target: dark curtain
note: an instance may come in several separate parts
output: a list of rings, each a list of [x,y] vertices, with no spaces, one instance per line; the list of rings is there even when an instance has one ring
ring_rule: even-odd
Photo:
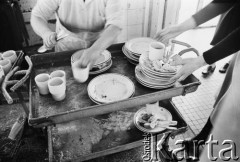
[[[29,36],[27,32],[22,13],[20,9],[19,5],[17,1],[14,1],[0,0],[0,51],[13,50],[19,50],[23,48],[23,46],[24,42],[28,47],[28,42]]]

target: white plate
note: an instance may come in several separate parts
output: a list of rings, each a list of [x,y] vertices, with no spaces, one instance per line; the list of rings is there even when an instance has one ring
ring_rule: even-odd
[[[103,103],[99,102],[95,100],[89,95],[88,95],[91,100],[92,101],[97,104],[100,105],[105,103]],[[134,93],[130,96],[131,98],[134,94]]]
[[[154,89],[158,89],[159,90],[169,88],[174,86],[175,84],[175,83],[170,85],[160,86],[156,86],[150,85],[146,83],[143,82],[136,77],[136,80],[142,85],[149,88]]]
[[[177,73],[175,72],[171,72],[173,73],[169,72],[169,73],[157,71],[151,69],[139,63],[139,64],[143,70],[149,73],[149,74],[161,77],[165,77],[163,76],[167,77],[171,77],[175,75]]]
[[[156,89],[164,89],[172,87],[177,85],[175,84],[177,83],[174,83],[166,85],[153,85],[145,82],[141,80],[135,75],[137,81],[144,86],[149,88]]]
[[[164,116],[166,119],[166,121],[172,121],[172,116],[170,112],[166,109],[162,107],[161,107],[157,106],[159,107],[154,107],[154,109],[148,108],[149,107],[144,107],[140,109],[135,113],[134,118],[134,123],[136,127],[140,130],[144,132],[151,133],[157,133],[165,130],[167,128],[161,127],[156,126],[156,127],[152,129],[153,128],[145,128],[141,123],[140,121],[139,123],[139,120],[142,116],[144,114],[149,114],[149,112],[152,112],[154,115],[159,116]]]
[[[159,76],[150,73],[141,67],[141,71],[145,76],[150,78],[151,80],[153,78],[155,80],[159,80],[160,79],[164,81],[167,81],[175,75],[157,75]],[[146,75],[147,72],[148,75]]]
[[[112,60],[110,60],[110,64],[107,66],[106,66],[103,68],[99,70],[95,71],[90,71],[89,74],[92,75],[98,74],[106,71],[111,68],[112,64]]]
[[[88,95],[91,100],[92,101],[97,104],[99,105],[103,104],[102,103],[95,101],[92,97]]]
[[[106,50],[102,52],[99,59],[97,60],[93,67],[95,66],[99,66],[104,63],[110,60],[108,59],[111,59],[111,53],[108,51]],[[76,53],[71,56],[71,63],[73,63],[77,60],[79,59],[82,54],[84,50],[83,50],[80,52]]]
[[[149,70],[149,69],[145,67],[147,66],[142,66],[142,64],[138,64],[141,66],[142,70],[143,70],[151,75],[158,77],[162,77],[169,78],[173,77],[176,73],[166,73],[158,72],[153,70]]]
[[[123,46],[122,51],[126,57],[134,61],[135,61],[139,62],[139,57],[134,56],[130,54],[126,51],[124,47]]]
[[[138,62],[130,59],[128,58],[126,59],[132,64],[136,66],[137,64],[138,66]]]
[[[114,73],[110,73],[108,74],[104,74],[97,77],[90,81],[89,85],[88,86],[88,93],[91,98],[98,102],[104,103],[108,103],[126,99],[132,96],[132,93],[133,95],[135,91],[135,87],[132,81],[127,77],[119,74]]]
[[[157,41],[151,38],[145,37],[139,37],[141,38],[137,38],[130,40],[125,44],[127,49],[128,50],[136,54],[140,54],[139,55],[147,53],[149,51],[149,47],[150,43],[154,42],[158,42]]]
[[[172,87],[176,84],[174,83],[163,85],[156,85],[150,84],[141,80],[140,79],[136,77],[136,80],[141,84],[144,86],[148,87],[149,88],[160,89],[164,89]]]
[[[139,58],[135,59],[137,58],[133,58],[128,54],[130,53],[126,52],[124,46],[122,49],[123,54],[127,57],[127,59],[131,64],[135,65],[139,64]]]
[[[158,81],[169,81],[172,76],[167,77],[163,76],[165,77],[160,76],[156,76],[149,73],[142,69],[141,70],[141,71],[144,75],[150,79]]]
[[[124,47],[125,51],[129,53],[134,56],[139,58],[141,54],[135,53],[131,51],[126,48],[126,44]]]
[[[135,74],[138,79],[147,84],[154,86],[168,86],[174,84],[175,81],[170,82],[168,81],[154,80],[147,77],[141,72],[141,68],[138,66],[136,66],[135,70]]]
[[[141,66],[143,68],[155,75],[170,74],[176,74],[177,70],[177,67],[173,67],[172,65],[172,67],[174,71],[170,71],[164,70],[164,69],[160,71],[156,71],[151,68],[149,64],[150,61],[148,57],[148,53],[141,55],[139,59],[139,63]]]

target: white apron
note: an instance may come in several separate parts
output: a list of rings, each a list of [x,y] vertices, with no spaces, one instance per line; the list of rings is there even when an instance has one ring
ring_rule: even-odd
[[[228,70],[223,84],[215,105],[215,108],[212,113],[210,118],[213,124],[213,129],[211,134],[213,135],[213,139],[218,141],[218,145],[214,144],[213,147],[213,155],[218,158],[217,161],[224,161],[219,157],[219,153],[224,149],[231,146],[228,144],[222,145],[224,140],[230,140],[235,143],[236,147],[236,155],[240,156],[240,57],[239,53],[235,54],[231,62]],[[208,146],[205,147],[200,159],[201,162],[205,162],[212,161],[208,157],[209,153]],[[230,156],[231,151],[228,151],[225,157]],[[236,160],[230,159],[231,162]]]
[[[62,24],[57,16],[56,15],[57,19],[56,26],[56,30],[57,34],[60,30],[64,30],[64,32],[68,34],[68,36],[58,41],[55,47],[55,52],[59,52],[63,51],[74,50],[89,48],[99,37],[101,33],[102,32],[94,32],[84,31],[80,31],[77,33],[72,32],[62,25]]]

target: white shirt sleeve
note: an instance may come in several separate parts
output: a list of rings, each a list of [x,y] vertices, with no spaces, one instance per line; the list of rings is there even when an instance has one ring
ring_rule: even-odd
[[[32,15],[43,18],[45,20],[46,20],[50,19],[53,15],[53,14],[57,12],[59,5],[61,0],[38,0],[36,5],[35,6],[32,11]]]
[[[121,4],[121,0],[107,0],[106,7],[106,22],[105,27],[107,27],[109,25],[114,25],[120,28],[122,28],[123,24],[123,17]]]

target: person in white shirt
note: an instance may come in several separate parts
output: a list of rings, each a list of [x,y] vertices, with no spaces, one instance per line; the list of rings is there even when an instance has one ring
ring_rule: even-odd
[[[83,54],[79,61],[79,66],[86,67],[88,64],[93,65],[96,60],[101,53],[112,44],[113,44],[116,38],[121,31],[122,27],[122,18],[120,0],[38,0],[36,6],[33,8],[31,18],[31,24],[34,30],[43,40],[44,45],[48,48],[53,48],[54,46],[56,52],[69,50],[86,49]],[[55,14],[57,22],[56,23],[56,31],[52,31],[49,27],[47,21]],[[58,32],[63,31],[69,35],[60,41],[56,41]]]

